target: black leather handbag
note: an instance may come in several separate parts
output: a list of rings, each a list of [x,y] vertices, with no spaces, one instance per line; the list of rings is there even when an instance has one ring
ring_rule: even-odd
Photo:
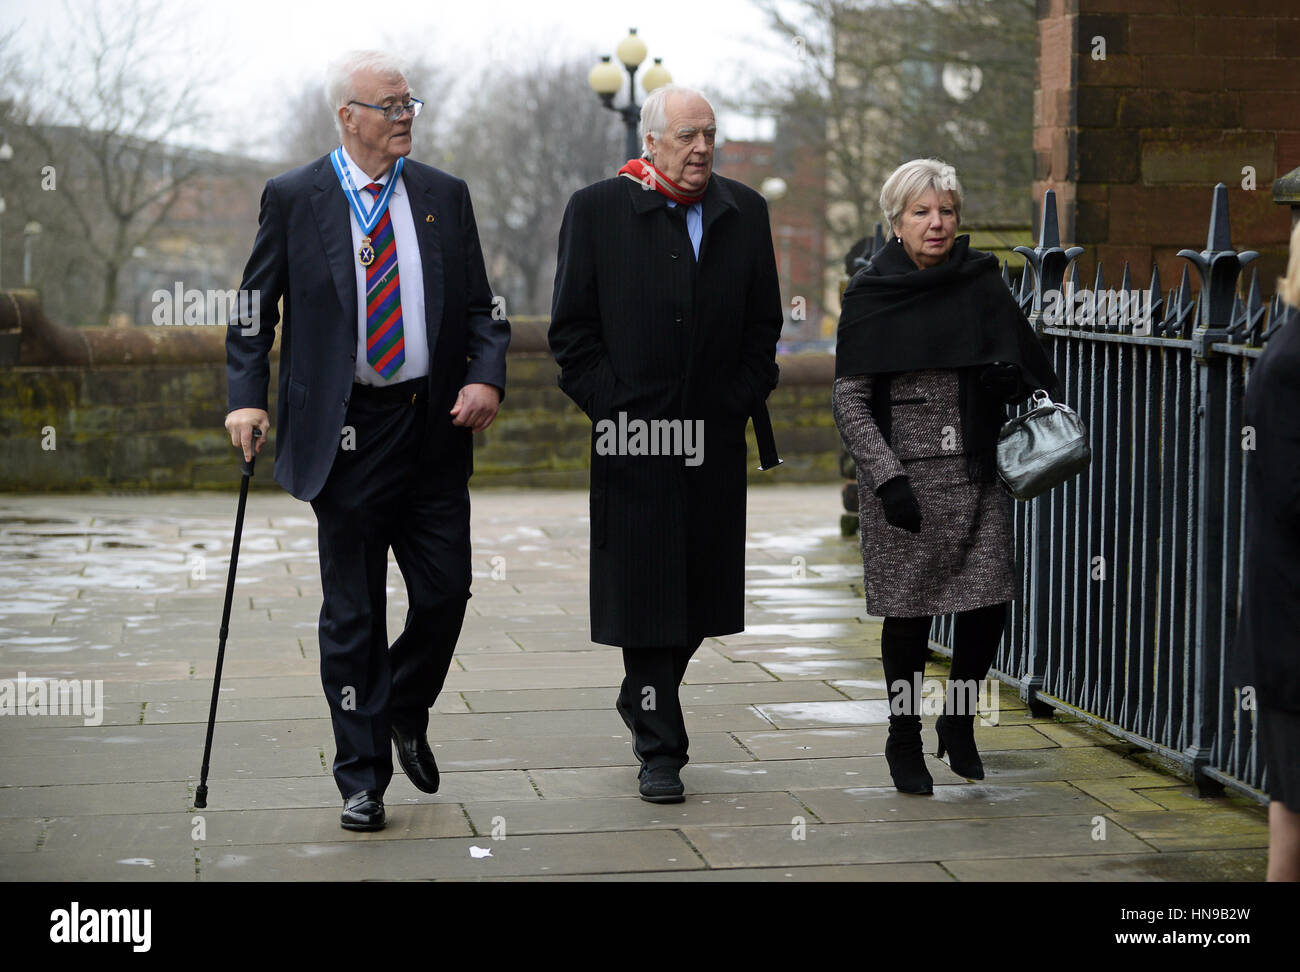
[[[1027,501],[1062,483],[1088,467],[1091,455],[1086,428],[1077,413],[1066,405],[1053,402],[1044,389],[1033,392],[1034,408],[1005,422],[1000,432],[996,450],[998,474],[1007,489],[1016,499]]]

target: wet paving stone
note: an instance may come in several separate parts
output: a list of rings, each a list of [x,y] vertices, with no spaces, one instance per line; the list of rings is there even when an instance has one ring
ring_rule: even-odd
[[[275,490],[256,490],[249,501],[222,681],[206,811],[193,809],[212,684],[235,501],[226,493],[0,497],[0,679],[102,681],[96,710],[0,715],[0,875],[10,879],[141,881],[449,880],[842,881],[1256,881],[1264,876],[1268,824],[1262,807],[1239,795],[1204,798],[1103,731],[1074,719],[1033,717],[1010,684],[995,683],[994,703],[975,731],[989,777],[967,782],[934,756],[933,711],[924,716],[923,737],[935,795],[916,798],[894,790],[883,754],[888,714],[880,658],[880,621],[865,614],[858,546],[839,537],[837,486],[753,489],[749,497],[745,632],[706,639],[689,666],[680,695],[692,741],[684,804],[656,805],[640,801],[630,738],[612,704],[623,675],[619,649],[590,641],[586,493],[560,490],[475,490],[473,513],[473,590],[458,651],[429,724],[429,738],[443,774],[438,794],[421,793],[397,769],[385,795],[390,825],[378,833],[356,834],[338,827],[342,800],[331,774],[333,737],[320,681],[316,627],[321,603],[315,520],[308,507]],[[408,603],[400,575],[390,559],[387,614],[390,635],[400,630]],[[948,661],[935,653],[925,674],[945,679]]]

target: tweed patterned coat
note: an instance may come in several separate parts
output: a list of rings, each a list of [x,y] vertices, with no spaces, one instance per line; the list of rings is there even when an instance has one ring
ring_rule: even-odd
[[[877,617],[916,617],[945,614],[1008,601],[1015,596],[1012,499],[1000,483],[969,483],[958,396],[957,370],[923,370],[894,375],[890,381],[891,444],[887,445],[872,415],[872,376],[836,378],[833,394],[834,416],[845,445],[855,460],[859,485],[860,529],[867,611]],[[921,533],[915,534],[888,524],[876,487],[899,474],[908,476],[922,512]]]

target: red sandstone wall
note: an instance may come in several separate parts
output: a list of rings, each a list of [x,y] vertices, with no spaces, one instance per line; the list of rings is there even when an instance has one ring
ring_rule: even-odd
[[[1291,215],[1271,199],[1272,180],[1300,165],[1300,0],[1039,0],[1038,86],[1035,95],[1035,195],[1040,200],[1045,187],[1057,190],[1063,239],[1087,247],[1079,272],[1089,281],[1100,258],[1109,284],[1116,285],[1125,259],[1132,263],[1136,281],[1145,283],[1152,262],[1158,262],[1166,289],[1178,281],[1185,261],[1176,257],[1177,249],[1205,247],[1212,187],[1221,180],[1229,189],[1233,246],[1260,250],[1260,284],[1267,295],[1284,267]],[[1093,59],[1094,37],[1105,38],[1105,60]],[[1246,165],[1255,167],[1255,189],[1242,188]]]

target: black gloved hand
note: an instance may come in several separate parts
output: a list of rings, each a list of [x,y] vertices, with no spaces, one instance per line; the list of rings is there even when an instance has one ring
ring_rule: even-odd
[[[905,475],[899,475],[888,480],[880,485],[876,491],[883,503],[887,522],[891,525],[917,534],[921,531],[922,518],[919,503],[911,487],[909,478]]]
[[[979,376],[980,384],[1000,402],[1008,403],[1020,400],[1026,397],[1020,375],[1020,369],[1014,363],[996,362],[984,367]]]

